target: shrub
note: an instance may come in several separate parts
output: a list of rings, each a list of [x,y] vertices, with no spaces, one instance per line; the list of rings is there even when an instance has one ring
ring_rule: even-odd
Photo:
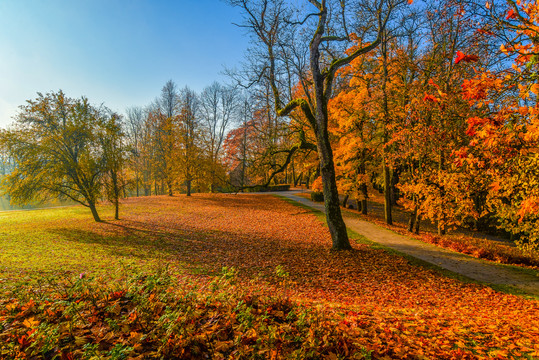
[[[322,202],[324,201],[324,197],[323,192],[316,191],[312,191],[314,192],[311,192],[311,200],[317,202]]]
[[[321,176],[318,176],[313,182],[311,186],[311,189],[312,191],[321,192],[323,191],[323,185]]]
[[[251,188],[245,189],[245,192],[265,192],[282,191],[286,191],[290,190],[290,185],[288,184],[283,184],[279,185],[271,185],[266,187],[264,186],[258,185]]]

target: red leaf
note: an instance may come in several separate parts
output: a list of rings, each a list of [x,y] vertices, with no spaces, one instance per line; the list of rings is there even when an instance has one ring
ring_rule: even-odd
[[[461,61],[468,62],[477,62],[479,59],[480,58],[476,55],[466,55],[460,51],[457,51],[457,55],[455,59],[455,64],[457,64],[461,62]]]
[[[516,19],[517,16],[516,15],[515,11],[512,9],[510,9],[507,14],[506,18],[507,20],[512,19]]]
[[[462,61],[465,56],[463,52],[457,51],[457,57],[455,59],[455,64],[457,64]]]
[[[423,101],[428,101],[438,103],[439,101],[439,99],[438,99],[434,96],[428,94],[424,94],[426,95],[424,96]]]

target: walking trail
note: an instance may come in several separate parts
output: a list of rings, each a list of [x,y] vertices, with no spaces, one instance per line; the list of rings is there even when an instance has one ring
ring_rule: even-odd
[[[512,268],[472,257],[401,235],[372,223],[352,217],[343,212],[344,220],[348,228],[372,241],[406,254],[480,282],[495,285],[510,286],[529,294],[539,296],[539,276]],[[276,194],[325,213],[324,205],[296,195],[297,191],[277,192]]]

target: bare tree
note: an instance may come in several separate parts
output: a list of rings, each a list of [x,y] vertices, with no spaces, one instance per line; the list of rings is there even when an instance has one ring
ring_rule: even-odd
[[[205,134],[208,150],[210,173],[210,191],[215,192],[216,176],[216,172],[219,165],[219,160],[226,131],[237,111],[238,101],[235,89],[227,87],[215,82],[203,90],[200,96],[200,103],[201,119],[203,122],[205,130]]]
[[[323,184],[326,216],[333,243],[332,248],[338,250],[351,248],[339,204],[332,150],[330,145],[328,129],[328,102],[332,95],[333,86],[337,70],[350,63],[353,59],[374,49],[379,45],[386,26],[395,7],[406,2],[406,0],[325,1],[307,0],[312,11],[305,12],[305,7],[292,9],[284,0],[229,0],[231,4],[243,10],[244,22],[241,26],[248,29],[259,46],[265,53],[265,64],[259,71],[258,79],[265,78],[271,84],[277,116],[286,116],[295,111],[301,111],[315,132]],[[283,65],[282,56],[288,53],[280,50],[290,43],[290,37],[302,39],[303,43],[308,42],[308,67],[298,74],[300,83],[304,90],[305,96],[292,98],[285,102],[279,75],[279,65]],[[350,53],[344,53],[341,44],[348,44],[352,39],[352,33],[348,28],[348,23],[358,9],[362,11],[362,15],[371,25],[364,33],[366,37],[374,33],[372,41],[363,43]],[[289,21],[295,15],[298,21]],[[301,48],[296,52],[301,56]]]
[[[136,194],[137,198],[140,194],[140,170],[142,166],[141,161],[141,155],[142,151],[141,147],[144,128],[145,115],[143,109],[139,107],[131,107],[126,110],[127,115],[125,127],[126,127],[126,137],[128,142],[128,146],[130,154],[130,159],[131,165],[134,171],[134,178]]]

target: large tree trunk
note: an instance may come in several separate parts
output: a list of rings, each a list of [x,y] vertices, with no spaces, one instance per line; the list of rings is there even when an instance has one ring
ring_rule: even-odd
[[[102,220],[100,218],[96,208],[95,203],[91,202],[90,201],[88,205],[90,209],[95,221],[97,222],[101,222]]]
[[[332,239],[332,249],[337,250],[347,250],[352,248],[349,241],[346,226],[342,217],[339,201],[336,181],[332,150],[330,145],[327,128],[320,129],[317,138],[318,151],[320,160],[320,169],[322,178],[325,210],[327,223]]]

